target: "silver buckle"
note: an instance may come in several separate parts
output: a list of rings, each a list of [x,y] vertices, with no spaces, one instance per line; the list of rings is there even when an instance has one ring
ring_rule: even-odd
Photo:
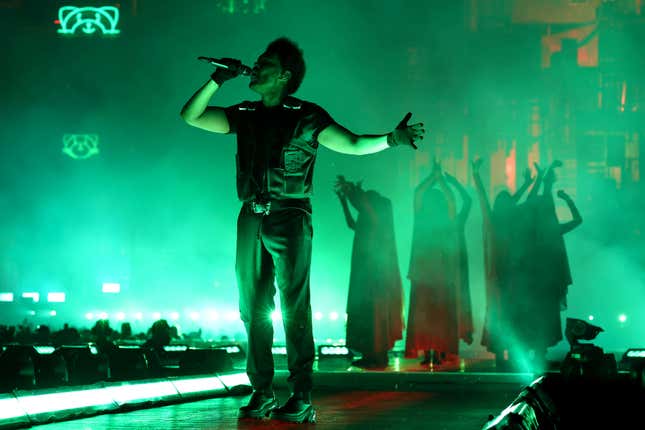
[[[260,202],[252,201],[251,204],[252,209],[255,214],[261,214],[268,215],[270,212],[271,203],[270,201],[264,202]]]

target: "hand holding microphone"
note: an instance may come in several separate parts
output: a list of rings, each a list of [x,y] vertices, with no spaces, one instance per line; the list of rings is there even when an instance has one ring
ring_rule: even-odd
[[[198,57],[199,60],[202,60],[216,66],[216,70],[211,75],[211,79],[219,85],[221,86],[225,81],[232,79],[240,75],[251,75],[252,69],[244,64],[239,60],[231,58],[224,58],[218,59],[206,57]]]

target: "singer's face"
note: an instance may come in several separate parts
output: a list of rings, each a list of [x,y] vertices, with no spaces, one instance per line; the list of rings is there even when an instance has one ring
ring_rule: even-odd
[[[283,71],[279,60],[276,54],[270,55],[264,52],[257,60],[253,68],[249,85],[249,88],[258,93],[263,94],[273,92],[277,90],[281,91],[285,84],[283,79],[279,79],[281,78]]]

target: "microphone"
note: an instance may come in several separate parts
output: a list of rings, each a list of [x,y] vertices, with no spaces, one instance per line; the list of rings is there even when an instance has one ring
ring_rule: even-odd
[[[240,64],[226,64],[226,60],[207,57],[200,56],[198,59],[207,62],[212,65],[218,67],[222,68],[227,69],[239,70],[241,74],[247,76],[252,73],[252,68],[241,63],[242,62],[237,62]]]

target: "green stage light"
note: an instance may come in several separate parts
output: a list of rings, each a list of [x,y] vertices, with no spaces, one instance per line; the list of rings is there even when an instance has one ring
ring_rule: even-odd
[[[14,294],[12,293],[0,293],[0,302],[13,302],[14,300]]]

